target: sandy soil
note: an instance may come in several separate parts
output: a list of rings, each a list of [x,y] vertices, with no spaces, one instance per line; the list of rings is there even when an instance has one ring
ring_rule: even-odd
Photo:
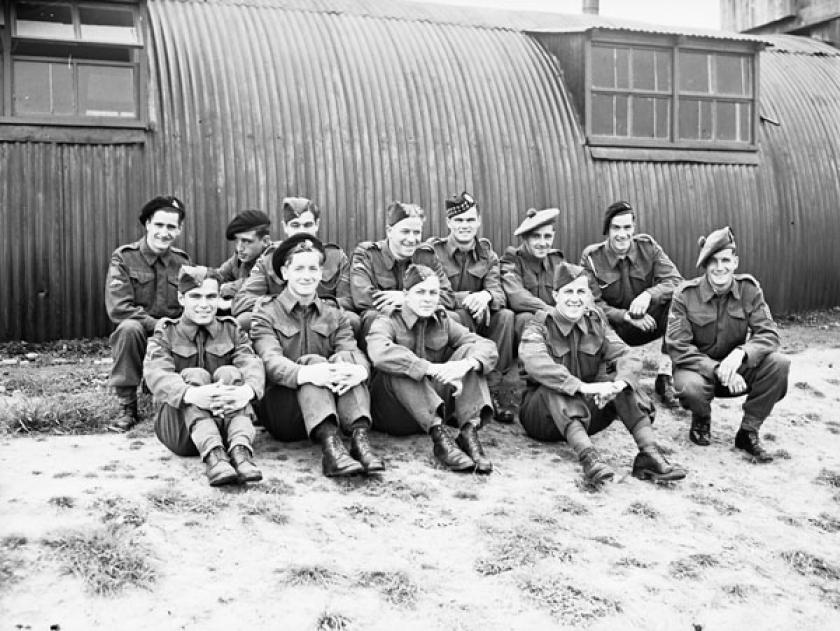
[[[839,629],[840,620],[840,328],[832,344],[788,344],[792,365],[790,391],[763,428],[764,440],[779,456],[771,465],[755,465],[732,446],[742,398],[716,402],[712,446],[700,449],[687,441],[687,414],[660,410],[656,425],[659,444],[691,473],[681,484],[656,486],[628,476],[635,451],[628,433],[615,425],[595,440],[619,473],[617,481],[596,492],[582,485],[579,467],[567,447],[535,443],[517,426],[490,425],[481,434],[497,469],[488,477],[452,474],[435,467],[428,437],[394,439],[375,434],[374,443],[389,465],[381,477],[333,481],[321,476],[319,449],[307,443],[277,444],[260,431],[257,462],[267,478],[260,484],[215,490],[206,485],[201,462],[172,456],[149,431],[148,423],[127,435],[4,437],[0,443],[0,629],[397,629],[487,630],[568,628],[677,630],[748,629]],[[71,532],[90,534],[109,531],[131,551],[139,553],[155,577],[143,587],[129,585],[105,596],[66,567],[67,555],[53,543]]]

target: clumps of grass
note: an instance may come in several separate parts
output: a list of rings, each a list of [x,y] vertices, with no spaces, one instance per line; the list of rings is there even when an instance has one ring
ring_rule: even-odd
[[[107,496],[97,500],[94,504],[94,507],[102,511],[101,520],[107,524],[118,526],[137,527],[141,526],[146,522],[147,514],[145,508],[134,502],[126,498],[119,496]]]
[[[393,480],[385,478],[375,477],[370,477],[365,481],[368,482],[359,488],[365,495],[380,496],[388,496],[406,502],[428,501],[431,497],[427,486],[417,483],[408,483],[402,480]]]
[[[834,488],[840,488],[840,472],[830,470],[823,467],[815,480],[816,483],[827,485]]]
[[[840,519],[824,512],[816,518],[811,518],[808,520],[811,524],[824,531],[830,533],[835,533],[840,532]]]
[[[623,612],[620,603],[596,593],[569,583],[567,578],[556,576],[529,579],[519,584],[519,588],[532,600],[539,606],[546,609],[560,622],[565,626],[577,626],[590,623],[597,619]]]
[[[351,620],[347,617],[343,615],[325,610],[321,614],[316,622],[316,627],[317,631],[349,631],[351,628]]]
[[[35,397],[13,398],[4,404],[0,418],[0,432],[17,433],[86,434],[99,432],[108,427],[117,415],[118,407],[116,400],[111,397],[91,396],[91,392],[79,394],[66,394],[59,397]]]
[[[687,497],[698,504],[712,506],[719,514],[727,516],[740,512],[739,508],[718,498],[707,495],[697,493],[695,494],[691,494]]]
[[[63,573],[74,575],[82,580],[88,590],[97,595],[112,595],[130,587],[149,589],[156,580],[157,574],[156,570],[150,562],[151,550],[137,537],[120,528],[101,528],[96,530],[74,530],[56,534],[43,540],[44,544],[51,549]]]
[[[614,537],[606,535],[591,536],[591,540],[605,545],[619,549],[623,549],[624,545],[617,541]]]
[[[345,512],[352,517],[359,520],[372,527],[376,527],[394,520],[394,516],[388,513],[379,510],[369,505],[356,502],[343,507]]]
[[[274,524],[283,525],[289,523],[289,518],[273,496],[250,496],[239,505],[244,515],[259,516]]]
[[[20,579],[18,572],[24,564],[20,550],[27,542],[26,537],[15,535],[11,535],[3,538],[0,542],[0,589],[13,583]]]
[[[295,487],[284,480],[274,477],[272,477],[265,480],[260,484],[254,487],[248,487],[267,495],[282,496],[291,496],[296,494]]]
[[[314,586],[324,588],[341,583],[347,579],[344,575],[322,566],[314,565],[299,565],[276,571],[280,576],[281,582],[295,587],[304,586]]]
[[[799,550],[794,551],[786,551],[781,553],[782,558],[797,572],[805,576],[813,576],[833,581],[840,580],[840,568],[822,558],[805,551]]]
[[[716,558],[708,554],[702,553],[698,553],[671,562],[669,566],[669,572],[671,576],[677,579],[696,579],[700,578],[704,569],[718,566],[719,562]]]
[[[615,562],[615,566],[620,567],[632,567],[636,568],[645,569],[650,568],[653,564],[639,559],[635,557],[623,557]]]
[[[639,516],[647,519],[656,520],[659,516],[659,512],[647,503],[640,501],[635,501],[629,505],[625,511],[625,513]]]
[[[357,582],[360,586],[374,588],[391,604],[400,607],[414,608],[419,591],[417,586],[405,572],[399,571],[387,571],[376,570],[359,573]]]
[[[825,398],[825,394],[822,392],[816,389],[810,384],[806,382],[797,382],[793,384],[795,388],[808,392],[817,398]]]
[[[68,496],[54,496],[49,498],[48,502],[57,508],[62,509],[72,509],[75,505],[75,498]]]
[[[757,593],[757,588],[753,585],[745,585],[738,583],[723,585],[722,589],[730,598],[741,602],[745,601],[753,594]]]
[[[478,494],[470,491],[459,490],[452,494],[455,499],[462,499],[466,500],[477,501],[479,498]]]
[[[562,495],[558,497],[555,507],[560,513],[567,513],[575,516],[579,516],[589,514],[590,510],[587,506],[573,499],[566,495]]]
[[[477,559],[474,565],[475,571],[484,576],[493,576],[516,569],[535,565],[540,559],[549,558],[565,563],[571,562],[576,551],[559,544],[554,538],[542,531],[491,531],[487,533],[493,536],[489,555]]]
[[[781,460],[790,460],[792,456],[788,450],[784,449],[778,449],[773,452],[774,458]]]
[[[227,500],[222,496],[216,496],[212,498],[206,497],[189,495],[177,487],[171,485],[151,491],[145,495],[154,509],[169,512],[190,512],[207,515],[214,515],[227,506]]]

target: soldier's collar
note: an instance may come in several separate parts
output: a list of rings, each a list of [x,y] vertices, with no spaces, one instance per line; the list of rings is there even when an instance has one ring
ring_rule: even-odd
[[[551,316],[563,335],[568,337],[572,330],[576,325],[584,335],[589,332],[589,326],[587,318],[588,313],[585,313],[577,322],[573,322],[564,316],[554,307],[552,307]]]
[[[705,272],[699,286],[700,298],[705,302],[709,302],[716,295],[724,296],[730,293],[736,300],[740,300],[741,296],[740,286],[735,278],[733,278],[731,285],[723,294],[716,294],[716,293],[709,282]]]
[[[289,312],[290,312],[300,303],[297,297],[286,287],[279,295],[278,299],[283,307]],[[314,305],[316,310],[319,314],[322,312],[323,304],[319,296],[316,295],[310,304]]]
[[[164,262],[171,254],[171,248],[162,253],[159,254],[155,252],[149,247],[146,235],[140,240],[139,249],[145,261],[150,267],[154,265],[155,260],[159,257]]]
[[[519,246],[520,255],[525,261],[538,264],[542,266],[546,270],[550,270],[549,261],[549,255],[541,259],[537,258],[529,251],[524,243]]]
[[[405,305],[403,305],[400,310],[401,316],[408,329],[413,329],[415,325],[421,318],[418,314],[409,307]],[[433,314],[426,319],[440,322],[441,318],[442,310],[438,307]]]
[[[638,257],[638,248],[635,239],[631,239],[631,245],[626,255],[620,255],[615,252],[610,245],[608,239],[605,243],[605,251],[608,264],[611,268],[615,268],[617,265],[619,260],[624,257],[628,258],[632,264],[636,264]]]
[[[451,232],[446,241],[446,250],[450,257],[454,257],[455,252],[461,251],[458,242]],[[474,260],[478,258],[477,238],[474,238],[470,249],[464,252],[465,254]]]
[[[195,341],[196,336],[200,327],[192,321],[182,317],[180,321],[182,331],[187,338],[191,341]],[[208,332],[209,338],[215,338],[221,329],[221,324],[215,316],[213,320],[209,325],[202,326]]]

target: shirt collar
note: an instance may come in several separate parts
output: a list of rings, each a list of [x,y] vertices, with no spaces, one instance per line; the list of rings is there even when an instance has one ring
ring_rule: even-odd
[[[296,306],[300,304],[298,298],[294,296],[292,292],[286,286],[280,294],[278,298],[281,304],[287,312],[291,313]],[[322,313],[323,304],[319,296],[316,295],[314,299],[310,304],[314,305],[316,310],[319,315]]]
[[[544,269],[549,270],[549,255],[541,259],[534,256],[526,247],[524,243],[518,247],[520,255],[520,257],[526,262],[532,265],[541,265]]]
[[[560,314],[556,307],[552,307],[550,314],[563,335],[568,336],[576,325],[583,334],[589,333],[589,327],[586,312],[577,322],[573,322],[564,316]]]
[[[417,322],[422,318],[407,305],[403,305],[400,310],[401,318],[409,330],[413,329]],[[432,316],[425,319],[432,320],[439,322],[441,317],[441,309],[436,309]]]
[[[736,300],[740,300],[741,295],[740,288],[737,281],[734,278],[730,286],[727,291],[721,294],[716,294],[716,293],[709,282],[707,276],[704,274],[699,286],[699,291],[701,299],[705,302],[709,302],[716,295],[725,296],[730,293]]]
[[[454,256],[457,251],[461,251],[458,242],[450,232],[445,245],[448,255],[454,259]],[[475,239],[473,239],[470,249],[463,252],[469,257],[474,260],[478,258],[478,253]]]
[[[631,245],[626,255],[620,255],[615,252],[610,245],[608,240],[604,242],[605,244],[605,250],[607,262],[611,268],[615,268],[621,258],[628,258],[634,266],[638,261],[638,248],[635,240],[631,239]]]
[[[190,320],[183,318],[180,321],[180,327],[183,333],[190,341],[194,341],[200,327]],[[215,338],[221,330],[221,324],[217,318],[216,317],[210,324],[203,327],[207,332],[210,338]]]
[[[159,254],[153,251],[149,246],[145,236],[139,241],[139,249],[144,259],[150,267],[154,265],[155,260],[160,257],[161,261],[166,262],[171,254],[171,249],[167,249],[164,253]]]

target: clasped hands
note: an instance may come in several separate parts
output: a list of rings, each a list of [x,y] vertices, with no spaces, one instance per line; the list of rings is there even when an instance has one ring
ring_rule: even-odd
[[[218,382],[205,385],[189,387],[185,393],[183,399],[184,403],[193,405],[210,412],[215,416],[221,416],[245,408],[256,395],[252,387],[246,384],[237,386]]]
[[[461,360],[455,360],[443,363],[430,363],[429,367],[426,374],[435,381],[441,384],[452,386],[454,390],[453,396],[457,397],[461,394],[463,387],[462,380],[470,370],[478,369],[480,363],[475,359],[465,359]]]
[[[321,362],[316,364],[306,365],[301,367],[298,374],[298,383],[302,385],[307,383],[328,389],[339,397],[368,378],[368,370],[363,366],[347,362]]]
[[[730,393],[734,395],[742,394],[747,391],[747,386],[746,382],[741,374],[737,372],[744,360],[746,354],[741,348],[735,348],[720,363],[714,371],[720,383],[728,389]]]
[[[625,321],[645,332],[653,331],[657,325],[656,321],[651,315],[647,313],[652,298],[650,293],[643,291],[632,301],[627,310],[624,317]]]
[[[625,389],[629,385],[623,380],[587,383],[580,383],[579,392],[587,396],[591,397],[598,408],[602,409]]]
[[[488,291],[480,291],[469,293],[463,300],[463,308],[467,310],[475,321],[488,324],[489,316],[489,304],[493,298]]]

